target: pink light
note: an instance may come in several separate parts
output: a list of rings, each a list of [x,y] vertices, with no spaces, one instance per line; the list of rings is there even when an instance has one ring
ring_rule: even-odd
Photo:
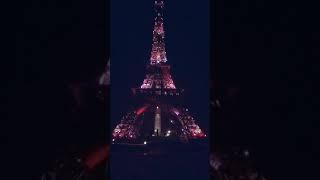
[[[144,112],[145,112],[145,110],[151,105],[148,104],[144,106],[137,110],[136,114],[139,116],[140,115]]]
[[[164,2],[162,1],[155,1],[155,5],[157,14],[155,18],[154,28],[153,33],[153,41],[151,53],[150,62],[151,65],[157,65],[155,64],[165,63],[167,60],[165,48],[164,38],[165,34],[163,23],[163,20],[162,13],[161,13],[157,11],[162,11],[162,10],[164,6]]]
[[[109,156],[109,146],[106,145],[87,155],[87,157],[85,159],[85,163],[87,167],[91,170],[98,165],[104,162]]]
[[[179,109],[173,108],[172,107],[172,111],[178,116],[180,114],[178,110]]]

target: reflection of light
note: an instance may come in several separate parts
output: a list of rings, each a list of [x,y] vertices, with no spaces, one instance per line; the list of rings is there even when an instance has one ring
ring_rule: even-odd
[[[166,132],[170,134],[172,132],[169,130]]]
[[[173,123],[172,119],[170,122]]]
[[[113,143],[115,140],[116,139],[112,139]]]
[[[147,141],[144,141],[144,145],[148,144],[147,143]]]

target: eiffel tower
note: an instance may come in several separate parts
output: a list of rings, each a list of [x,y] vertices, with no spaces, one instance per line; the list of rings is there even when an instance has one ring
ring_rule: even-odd
[[[153,142],[175,141],[187,143],[195,139],[203,139],[207,136],[196,123],[196,119],[191,114],[188,109],[181,105],[181,99],[184,90],[177,88],[172,78],[170,71],[170,66],[167,62],[167,58],[165,46],[165,37],[163,12],[164,8],[164,0],[155,0],[155,19],[153,33],[153,40],[150,58],[150,61],[147,66],[145,78],[140,86],[132,89],[133,94],[141,105],[137,107],[123,116],[120,122],[115,128],[112,133],[112,144],[133,144],[146,145]]]

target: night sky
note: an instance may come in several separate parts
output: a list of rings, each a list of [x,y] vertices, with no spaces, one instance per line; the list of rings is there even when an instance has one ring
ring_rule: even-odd
[[[209,42],[210,38],[209,33],[209,1],[200,1],[196,3],[190,0],[186,0],[181,3],[181,1],[165,1],[164,22],[166,37],[166,47],[168,62],[171,66],[172,75],[177,87],[185,89],[188,94],[186,98],[190,109],[199,120],[206,128],[208,127],[209,83]],[[152,40],[152,35],[154,20],[154,10],[153,5],[154,1],[148,1],[115,0],[111,2],[111,78],[112,84],[111,88],[112,98],[112,121],[119,122],[120,118],[128,110],[128,100],[130,97],[130,88],[140,86],[145,76],[146,70],[146,66],[149,62]]]
[[[65,151],[71,146],[85,144],[83,140],[94,143],[97,139],[92,136],[102,124],[106,125],[106,113],[101,113],[102,118],[89,121],[85,118],[71,119],[71,110],[73,100],[69,88],[72,83],[85,83],[90,86],[94,84],[103,71],[107,62],[108,50],[108,43],[107,39],[108,29],[107,2],[103,0],[89,3],[85,1],[41,1],[36,0],[22,2],[17,8],[19,12],[19,19],[21,23],[17,24],[15,70],[9,74],[14,79],[10,81],[10,92],[8,97],[10,109],[9,115],[10,119],[6,132],[13,141],[10,152],[16,154],[10,157],[10,163],[14,165],[15,171],[19,171],[26,179],[39,179],[40,173],[56,160],[57,150]],[[17,165],[17,162],[23,162],[23,166]]]
[[[214,2],[215,11],[211,10],[214,20],[212,24],[212,62],[211,74],[214,88],[213,95],[225,98],[221,112],[213,113],[212,138],[216,144],[216,148],[223,146],[240,146],[252,149],[260,169],[273,179],[312,179],[313,173],[312,160],[315,150],[319,148],[315,138],[316,127],[314,105],[316,101],[314,97],[315,78],[314,73],[320,69],[315,65],[310,66],[310,60],[319,58],[317,45],[319,41],[318,25],[314,23],[316,9],[306,4],[293,1],[282,1],[276,2],[260,0],[254,2],[244,1],[218,1]],[[234,95],[228,95],[232,90]]]

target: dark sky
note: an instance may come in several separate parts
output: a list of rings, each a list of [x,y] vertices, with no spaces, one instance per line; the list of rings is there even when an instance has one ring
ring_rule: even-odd
[[[14,169],[29,179],[38,179],[41,171],[54,161],[58,149],[66,149],[77,141],[83,143],[79,138],[74,138],[79,124],[86,124],[85,133],[81,133],[89,140],[96,141],[89,136],[98,128],[88,127],[102,121],[106,123],[105,117],[95,121],[80,120],[72,121],[70,117],[70,106],[72,99],[68,88],[71,83],[78,82],[90,83],[94,84],[97,77],[104,69],[108,52],[107,39],[108,28],[107,5],[105,0],[90,2],[81,0],[73,1],[41,1],[36,0],[23,2],[16,7],[19,14],[19,21],[12,21],[17,24],[16,33],[16,53],[15,70],[10,73],[13,80],[9,81],[10,86],[8,95],[10,111],[8,115],[10,119],[8,125],[12,128],[7,128],[6,132],[14,144],[9,152],[16,154],[10,157],[10,162],[15,163],[19,161],[28,162],[27,167]],[[29,174],[33,178],[28,178]]]
[[[235,145],[246,146],[252,149],[258,162],[258,168],[261,168],[270,179],[305,179],[311,177],[312,165],[311,160],[315,151],[319,147],[315,142],[315,132],[314,103],[318,100],[314,100],[314,80],[316,76],[312,75],[319,67],[315,65],[310,66],[311,59],[318,59],[320,53],[316,47],[319,41],[318,25],[314,23],[316,9],[307,4],[293,1],[280,1],[276,2],[260,0],[256,1],[217,1],[215,3],[215,11],[210,13],[215,16],[212,25],[212,31],[213,65],[211,69],[211,73],[215,90],[214,95],[218,95],[219,90],[226,98],[228,89],[237,88],[237,95],[226,102],[221,116],[213,115],[212,138],[222,144],[230,146]]]
[[[164,21],[166,36],[166,46],[168,62],[172,67],[172,75],[177,87],[185,89],[188,92],[187,101],[188,106],[206,127],[208,122],[209,75],[209,2],[205,0],[196,3],[190,0],[186,0],[181,3],[181,1],[169,1],[165,2]],[[113,0],[111,4],[111,74],[112,85],[111,89],[112,97],[112,113],[113,121],[119,121],[120,117],[127,111],[128,106],[127,102],[130,94],[130,88],[140,86],[144,78],[146,66],[149,62],[152,39],[152,33],[154,21],[154,10],[153,5],[154,1],[149,1]]]

